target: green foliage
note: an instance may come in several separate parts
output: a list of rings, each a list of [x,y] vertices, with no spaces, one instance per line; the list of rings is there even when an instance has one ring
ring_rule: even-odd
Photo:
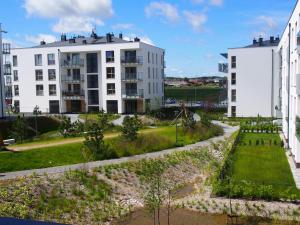
[[[141,122],[136,114],[134,117],[132,117],[126,116],[123,121],[122,133],[125,138],[132,141],[137,139],[138,131],[141,127]]]
[[[211,118],[207,115],[209,114],[203,113],[200,114],[201,122],[201,123],[207,127],[210,127],[212,123],[211,122]]]
[[[14,122],[13,123],[10,132],[10,136],[15,139],[17,143],[22,143],[27,137],[28,139],[28,126],[24,117],[18,116]]]
[[[62,136],[67,137],[73,137],[82,135],[82,134],[85,130],[85,125],[81,122],[77,120],[76,122],[72,123],[71,124],[71,119],[65,116],[63,116],[59,127],[59,132],[60,132]]]

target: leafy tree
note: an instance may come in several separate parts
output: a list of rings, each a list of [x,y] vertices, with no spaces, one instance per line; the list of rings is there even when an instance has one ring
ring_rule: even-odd
[[[18,116],[14,122],[13,121],[12,127],[10,131],[10,136],[16,140],[16,142],[18,142],[22,143],[28,136],[28,126],[24,117]]]
[[[82,153],[86,160],[97,160],[113,158],[117,156],[115,152],[111,149],[109,147],[104,141],[104,131],[108,126],[108,115],[104,113],[103,109],[102,111],[99,112],[98,117],[98,121],[96,122],[91,123],[87,125],[87,129],[85,137],[84,145],[82,149]]]
[[[61,123],[59,127],[59,132],[65,137],[69,136],[72,130],[72,124],[70,118],[69,118],[65,116],[63,116],[62,119]]]
[[[122,133],[125,138],[132,141],[137,139],[138,131],[141,127],[141,122],[136,114],[134,117],[132,117],[126,116],[124,119],[122,129]]]

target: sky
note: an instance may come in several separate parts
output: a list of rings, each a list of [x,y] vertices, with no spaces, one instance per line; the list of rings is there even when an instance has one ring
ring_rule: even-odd
[[[104,35],[109,32],[117,34],[121,32],[126,39],[131,39],[137,36],[143,41],[157,46],[166,50],[166,76],[187,77],[221,75],[218,71],[218,62],[224,61],[219,53],[227,52],[227,48],[244,46],[252,43],[253,38],[275,36],[281,35],[295,4],[297,0],[158,0],[35,0],[0,0],[0,22],[8,33],[4,35],[4,41],[9,42],[15,47],[21,47],[34,46],[42,40],[49,42],[60,39],[61,33],[65,33],[69,36],[78,35],[89,35],[94,28],[99,35]]]

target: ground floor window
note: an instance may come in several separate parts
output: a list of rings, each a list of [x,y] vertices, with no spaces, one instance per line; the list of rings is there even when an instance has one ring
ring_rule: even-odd
[[[118,113],[118,101],[116,100],[108,100],[107,103],[107,113],[111,113],[116,114]]]
[[[59,101],[57,100],[50,100],[49,103],[49,113],[54,114],[59,114]]]
[[[14,103],[14,111],[17,113],[21,112],[20,111],[20,101],[19,100],[15,100]]]
[[[99,91],[97,90],[88,90],[88,104],[91,105],[98,105],[99,103]]]
[[[90,113],[99,112],[99,107],[97,106],[88,106],[88,112]]]
[[[137,113],[137,100],[125,100],[125,113],[128,114],[133,114]]]
[[[236,117],[236,106],[231,106],[231,117]]]

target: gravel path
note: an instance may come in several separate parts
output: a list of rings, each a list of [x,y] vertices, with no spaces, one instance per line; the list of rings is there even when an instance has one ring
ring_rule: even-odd
[[[71,165],[55,167],[39,169],[21,171],[4,173],[0,174],[0,180],[5,180],[19,178],[17,177],[29,176],[33,174],[42,175],[46,173],[49,174],[54,174],[63,173],[67,171],[73,170],[86,169],[90,169],[111,164],[118,164],[126,162],[131,161],[139,160],[147,158],[157,158],[175,152],[185,151],[208,146],[213,142],[221,141],[228,137],[233,133],[238,130],[238,127],[232,127],[217,121],[213,122],[223,127],[224,131],[224,135],[212,138],[205,141],[200,142],[182,147],[174,148],[157,152],[149,153],[128,157],[123,157],[123,158],[107,160],[91,162]]]

